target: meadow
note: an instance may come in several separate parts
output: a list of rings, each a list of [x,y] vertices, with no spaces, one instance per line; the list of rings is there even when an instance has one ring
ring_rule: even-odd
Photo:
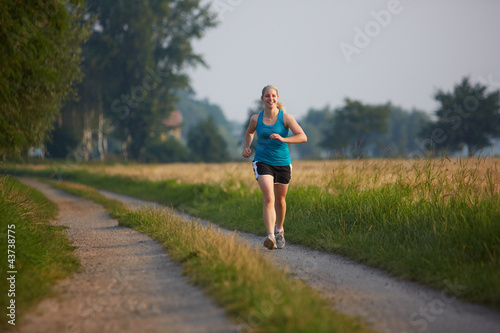
[[[294,161],[292,181],[287,199],[288,208],[285,226],[287,241],[326,251],[342,254],[360,262],[383,269],[396,277],[419,282],[465,300],[484,304],[500,309],[500,184],[499,158],[474,157],[453,159],[443,158],[358,160]],[[249,162],[218,164],[119,165],[81,165],[67,170],[63,175],[65,179],[173,206],[189,213],[209,220],[224,227],[263,235],[262,199]],[[57,173],[49,166],[21,167],[9,172],[25,172],[40,176],[55,177]],[[447,290],[451,282],[462,287],[458,293]]]
[[[471,190],[480,196],[487,193],[496,195],[500,190],[500,158],[463,158],[451,159],[447,157],[436,159],[370,159],[350,160],[346,159],[319,161],[294,161],[292,187],[316,186],[330,192],[351,187],[356,187],[362,190],[394,185],[411,187],[414,195],[423,194],[422,190],[444,191],[443,195],[458,195],[465,190]],[[251,163],[245,162],[234,162],[217,164],[195,163],[106,165],[96,164],[74,166],[71,170],[86,170],[94,174],[101,174],[153,181],[174,180],[178,183],[197,184],[219,184],[226,186],[239,183],[252,189],[259,188],[254,179]],[[29,166],[36,169],[47,169],[47,165]]]

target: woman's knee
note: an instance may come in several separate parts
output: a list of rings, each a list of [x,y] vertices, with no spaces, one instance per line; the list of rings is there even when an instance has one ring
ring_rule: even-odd
[[[285,197],[279,197],[275,199],[275,205],[279,207],[286,207],[286,202]]]
[[[275,202],[275,198],[272,196],[268,196],[264,197],[264,205],[269,206],[274,206]]]

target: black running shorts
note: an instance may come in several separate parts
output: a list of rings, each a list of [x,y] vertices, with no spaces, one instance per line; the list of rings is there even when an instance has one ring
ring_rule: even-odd
[[[291,179],[292,165],[282,166],[271,166],[262,162],[253,161],[252,163],[256,180],[259,176],[268,175],[273,176],[274,182],[276,184],[280,184],[285,185],[289,184]]]

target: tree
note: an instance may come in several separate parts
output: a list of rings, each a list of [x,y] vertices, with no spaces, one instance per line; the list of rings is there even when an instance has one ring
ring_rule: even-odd
[[[114,129],[113,134],[125,143],[128,156],[135,159],[139,157],[151,132],[155,132],[162,122],[175,107],[175,90],[187,88],[189,79],[184,69],[198,65],[205,65],[201,56],[194,53],[191,43],[193,39],[201,38],[206,28],[215,26],[215,14],[210,12],[209,5],[201,6],[199,0],[153,0],[145,2],[139,1],[88,0],[89,12],[98,16],[94,28],[93,34],[84,49],[85,60],[84,65],[86,76],[80,87],[82,98],[76,107],[80,114],[90,114],[94,117],[104,114],[110,124],[99,127]]]
[[[322,109],[309,109],[308,113],[299,122],[304,131],[307,135],[308,139],[306,143],[303,143],[295,147],[303,159],[317,159],[321,157],[323,149],[320,146],[323,134],[327,129],[333,113],[329,106],[326,106]]]
[[[145,146],[145,151],[142,157],[145,163],[163,163],[186,162],[189,160],[188,151],[187,147],[173,137],[169,137],[166,141],[163,142],[159,140],[153,140]]]
[[[451,152],[461,151],[466,146],[470,156],[476,151],[491,144],[493,138],[500,137],[500,91],[487,92],[487,87],[478,83],[473,85],[469,82],[469,78],[465,77],[461,82],[455,86],[452,92],[446,92],[439,90],[436,92],[434,98],[440,105],[436,113],[437,121],[425,127],[421,134],[421,138],[420,143],[422,150],[433,149],[445,149]]]
[[[228,144],[228,151],[231,156],[240,156],[241,150],[237,144],[237,139],[234,133],[234,124],[227,120],[222,110],[218,105],[210,103],[209,99],[198,99],[194,92],[184,91],[179,91],[177,94],[179,100],[176,104],[177,109],[181,111],[183,117],[182,136],[187,142],[187,136],[192,126],[197,126],[201,121],[212,117],[217,126],[218,131]]]
[[[177,109],[181,111],[183,118],[182,136],[186,138],[190,128],[197,125],[202,121],[212,117],[214,121],[218,126],[219,130],[229,132],[230,126],[229,122],[226,118],[222,110],[218,105],[212,104],[206,99],[197,99],[195,92],[185,91],[180,91],[175,95],[179,98],[176,104]]]
[[[63,127],[56,127],[51,134],[52,138],[51,142],[47,143],[46,147],[49,157],[54,158],[64,158],[68,155],[68,150],[75,149],[78,143],[78,141],[67,128]]]
[[[419,131],[430,122],[430,117],[423,111],[414,109],[410,112],[400,107],[391,105],[389,117],[387,119],[387,132],[374,134],[373,140],[380,143],[379,147],[374,147],[372,151],[373,156],[381,157],[386,156],[393,157],[397,156],[402,157],[408,157],[412,154],[419,151],[419,147],[416,143]]]
[[[254,101],[254,105],[247,110],[247,118],[243,126],[242,127],[242,134],[239,143],[240,146],[243,147],[245,143],[245,135],[249,125],[252,116],[259,113],[264,109],[263,104],[261,99],[257,99]],[[257,135],[255,135],[250,147],[251,151],[252,149],[252,154],[254,153],[257,145]]]
[[[406,148],[407,153],[412,154],[410,155],[421,153],[421,150],[418,144],[418,140],[420,132],[431,122],[431,118],[427,112],[421,110],[413,109],[409,115],[407,128],[406,133],[406,138],[405,143],[407,143]]]
[[[343,150],[348,156],[357,156],[362,154],[363,145],[374,145],[379,144],[373,138],[375,133],[385,133],[387,130],[387,119],[390,113],[390,104],[380,105],[364,105],[358,101],[353,101],[349,99],[345,99],[345,106],[335,110],[328,127],[324,132],[324,138],[320,144],[323,147],[328,149]]]
[[[188,146],[191,152],[192,160],[199,162],[199,161],[208,162],[223,162],[228,160],[229,156],[227,150],[227,144],[219,133],[213,118],[209,117],[207,120],[201,121],[199,125],[191,128],[188,134]]]
[[[3,0],[1,5],[0,18],[0,155],[19,156],[31,146],[38,146],[48,139],[55,119],[63,103],[75,96],[74,84],[81,80],[82,74],[79,66],[81,61],[81,43],[88,37],[90,30],[88,24],[82,23],[83,14],[82,1],[76,0],[27,2],[23,1]]]

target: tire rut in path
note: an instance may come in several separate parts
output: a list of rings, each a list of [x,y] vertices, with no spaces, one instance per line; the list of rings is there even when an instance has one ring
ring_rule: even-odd
[[[442,333],[446,332],[461,333],[500,333],[500,313],[485,306],[463,302],[456,298],[466,287],[451,281],[446,282],[450,295],[445,295],[442,290],[438,291],[412,282],[397,280],[380,270],[360,264],[341,256],[314,250],[306,247],[287,243],[284,250],[269,251],[262,246],[264,237],[246,233],[239,233],[242,239],[261,249],[266,258],[287,270],[320,292],[335,310],[349,315],[363,318],[369,326],[381,332],[400,333]],[[99,191],[110,199],[120,200],[133,210],[142,207],[162,207],[167,210],[171,209],[160,205],[104,190]],[[186,219],[194,219],[186,214],[179,214]],[[224,232],[233,233],[233,231],[220,228]],[[202,219],[200,223],[211,224]]]
[[[212,303],[200,289],[189,284],[179,265],[171,261],[160,244],[148,237],[132,229],[119,226],[116,220],[111,219],[103,207],[92,202],[60,191],[33,179],[21,178],[22,182],[39,190],[59,206],[59,217],[53,224],[69,226],[65,231],[69,238],[77,248],[74,252],[80,261],[83,269],[72,277],[62,281],[56,286],[57,296],[45,299],[31,312],[24,316],[18,332],[34,333],[39,332],[164,332],[236,332],[238,328],[235,324],[228,320],[223,310]]]

